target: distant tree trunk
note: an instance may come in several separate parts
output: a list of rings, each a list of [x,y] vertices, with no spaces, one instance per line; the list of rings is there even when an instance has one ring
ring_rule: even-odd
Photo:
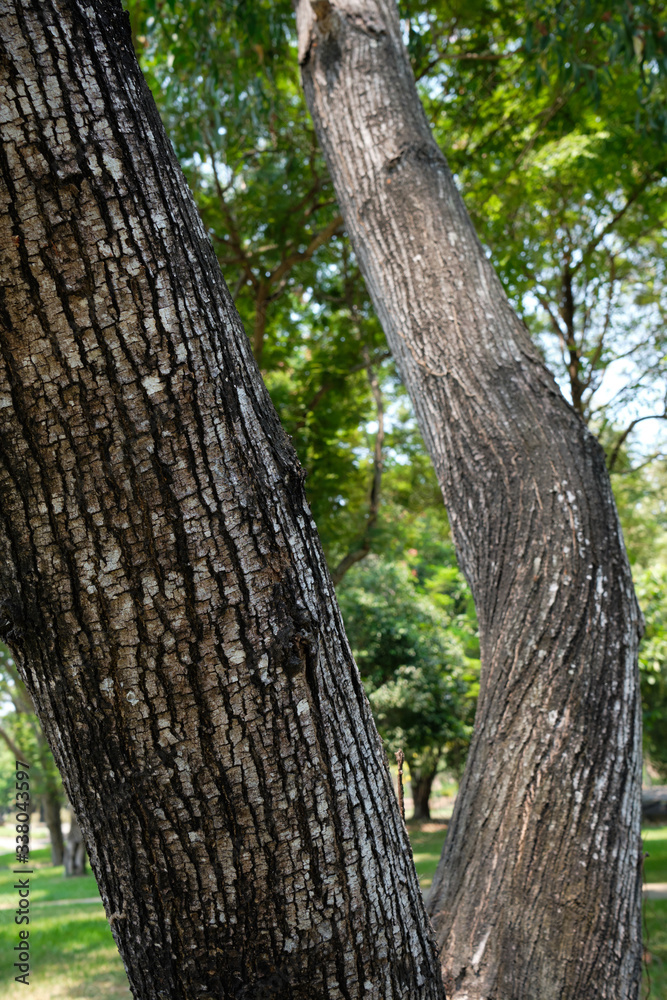
[[[420,770],[411,766],[410,769],[411,788],[413,800],[413,820],[426,820],[430,819],[430,798],[433,784],[436,774],[436,770],[427,768]]]
[[[64,847],[62,827],[60,812],[61,808],[61,796],[59,790],[48,788],[42,798],[42,802],[44,810],[44,820],[49,831],[51,848],[51,863],[56,866],[63,864],[63,855]]]
[[[633,1000],[640,983],[640,806],[641,736],[636,658],[640,619],[602,450],[558,390],[508,301],[476,235],[442,153],[435,144],[418,97],[393,0],[298,0],[297,17],[304,88],[345,221],[370,292],[405,383],[442,486],[460,562],[473,591],[479,620],[483,670],[473,742],[443,854],[429,899],[447,987],[454,998],[517,1000]]]
[[[113,931],[136,998],[321,1000],[443,1000],[441,973],[384,755],[347,641],[303,488],[303,473],[276,416],[175,157],[139,70],[119,0],[3,0],[0,4],[2,110],[0,136],[0,629],[16,656],[80,822]]]
[[[66,877],[75,876],[83,876],[86,872],[86,851],[82,831],[73,810],[70,808],[70,825],[67,836],[64,853],[64,874]]]

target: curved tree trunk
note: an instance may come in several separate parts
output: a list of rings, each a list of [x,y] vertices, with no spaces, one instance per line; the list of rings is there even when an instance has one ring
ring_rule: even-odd
[[[83,876],[86,872],[86,854],[82,831],[73,810],[70,807],[70,825],[65,844],[63,863],[65,877],[76,876]]]
[[[433,783],[436,775],[436,771],[424,770],[420,771],[412,767],[410,769],[410,779],[413,802],[413,820],[426,820],[430,819],[430,806],[429,802]]]
[[[51,848],[51,863],[55,866],[63,864],[63,858],[64,846],[62,826],[60,813],[61,809],[61,795],[59,789],[48,788],[42,798],[44,809],[44,819],[49,831]]]
[[[535,1000],[635,998],[640,980],[640,723],[636,661],[640,617],[601,448],[561,395],[508,302],[476,236],[443,156],[434,142],[417,95],[393,0],[299,0],[297,14],[304,89],[329,166],[343,215],[377,311],[413,403],[441,483],[462,568],[472,587],[479,619],[483,669],[474,738],[443,855],[429,899],[447,985],[454,997]]]
[[[17,657],[82,827],[106,909],[136,997],[338,999],[443,998],[440,971],[386,762],[347,642],[304,493],[302,471],[270,403],[214,255],[138,67],[119,0],[0,0],[2,108],[0,142],[0,628]]]

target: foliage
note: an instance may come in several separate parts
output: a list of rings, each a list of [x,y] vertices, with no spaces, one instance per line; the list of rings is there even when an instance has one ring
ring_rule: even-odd
[[[664,415],[665,215],[665,40],[660,3],[586,0],[549,6],[536,1],[402,0],[401,9],[406,40],[432,125],[464,190],[469,210],[514,305],[528,322],[560,384],[616,461],[619,443],[632,443],[643,420]],[[375,416],[363,369],[363,346],[381,359],[384,343],[345,236],[299,86],[293,13],[288,3],[169,0],[128,0],[134,36],[143,66],[218,253],[271,392],[309,474],[309,498],[333,566],[354,543],[368,514],[368,470],[362,459],[364,428]],[[383,387],[397,384],[392,362],[382,362]]]
[[[660,101],[662,84],[667,72],[667,33],[664,27],[664,5],[654,0],[610,3],[606,0],[565,0],[547,5],[539,0],[531,0],[529,7],[531,18],[526,26],[525,49],[535,55],[539,83],[550,68],[564,84],[583,85],[597,103],[619,69],[635,68],[640,81],[636,125],[649,132],[660,129],[667,136],[664,106]]]
[[[641,421],[665,419],[666,204],[667,130],[666,39],[660,4],[601,3],[586,0],[548,5],[531,0],[503,4],[405,1],[406,30],[429,119],[457,177],[481,241],[485,244],[513,305],[529,326],[560,386],[595,433],[603,436],[613,466],[619,444],[636,435]],[[642,450],[661,450],[651,441]]]
[[[667,571],[660,572],[648,570],[639,576],[636,582],[637,594],[644,613],[646,627],[640,650],[639,661],[642,698],[644,746],[645,754],[663,778],[667,780],[667,603]]]
[[[466,656],[464,641],[473,639],[475,627],[464,592],[466,588],[455,565],[451,565],[452,575],[447,588],[440,582],[441,597],[450,604],[447,609],[437,607],[419,584],[417,568],[371,556],[366,563],[351,570],[338,593],[347,633],[382,736],[391,752],[403,749],[411,772],[433,772],[442,764],[459,775],[471,735],[475,701],[478,689],[478,661]]]
[[[667,568],[667,463],[663,460],[638,469],[632,469],[629,457],[623,452],[616,468],[617,473],[614,477],[614,493],[630,562],[636,574],[651,568],[660,571]]]
[[[664,461],[636,470],[630,469],[628,455],[622,454],[615,482],[616,501],[630,560],[633,567],[636,592],[645,620],[645,629],[639,652],[639,660],[645,755],[667,780],[667,490],[666,485],[667,467]]]

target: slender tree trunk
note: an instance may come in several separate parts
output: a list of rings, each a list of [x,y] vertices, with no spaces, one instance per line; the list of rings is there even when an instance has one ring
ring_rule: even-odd
[[[454,997],[512,1000],[630,1000],[637,995],[640,973],[640,723],[636,661],[640,617],[601,448],[560,394],[509,303],[473,229],[444,158],[433,139],[416,92],[393,0],[299,0],[297,12],[303,83],[343,215],[377,311],[413,403],[441,483],[462,567],[471,585],[479,618],[483,669],[474,738],[443,855],[429,899],[447,986]]]
[[[56,866],[63,864],[64,841],[60,814],[62,801],[60,791],[49,787],[43,796],[44,819],[49,831],[51,848],[51,863]]]
[[[266,392],[209,242],[137,64],[120,0],[0,0],[0,284],[0,630],[16,655],[82,828],[106,909],[136,997],[144,999],[265,998],[340,1000],[443,997],[441,976],[409,849],[382,750],[345,635],[303,488],[303,475]]]
[[[63,863],[64,861],[64,876],[69,877],[86,875],[86,851],[82,832],[74,812],[70,807],[70,824],[65,845]]]
[[[410,767],[411,788],[413,800],[413,820],[426,820],[430,819],[430,797],[433,783],[437,771],[428,769],[420,770],[416,768]]]

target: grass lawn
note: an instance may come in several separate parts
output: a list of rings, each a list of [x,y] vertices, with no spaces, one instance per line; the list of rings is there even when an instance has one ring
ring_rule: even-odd
[[[19,996],[29,996],[30,1000],[131,1000],[126,977],[101,904],[76,902],[100,896],[93,875],[65,880],[61,868],[51,867],[49,850],[32,851],[30,944],[32,953],[30,991],[18,993],[22,987],[14,982],[11,953],[18,940],[14,916],[17,894],[13,887],[16,876],[11,872],[13,855],[0,855],[0,946],[2,957],[0,968],[0,1000],[18,1000]],[[647,993],[649,982],[645,971],[642,1000],[667,1000],[667,900],[648,900],[645,904],[646,954],[651,991]],[[429,889],[439,859],[446,830],[443,821],[408,825],[417,871],[422,889]],[[644,849],[651,855],[645,862],[645,881],[667,883],[667,826],[644,829]],[[48,905],[53,900],[72,900],[62,905]]]
[[[14,1000],[24,995],[33,1000],[131,1000],[127,979],[101,903],[76,903],[80,899],[100,898],[93,874],[78,878],[64,879],[61,868],[50,866],[50,850],[31,851],[31,866],[35,873],[30,876],[30,930],[31,972],[29,989],[22,993],[24,987],[14,981],[13,948],[18,942],[19,927],[13,922],[18,895],[13,886],[17,877],[11,869],[24,867],[14,864],[12,854],[0,855],[0,998]],[[71,904],[49,905],[50,900],[72,900]]]
[[[642,997],[648,1000],[667,1000],[667,900],[648,899],[644,904],[644,939],[646,967],[644,973],[645,990]],[[659,883],[667,883],[667,827],[650,826],[643,830],[644,851],[650,856],[644,860],[644,876],[646,882]],[[646,992],[650,983],[650,995]]]
[[[407,826],[420,885],[423,891],[430,888],[437,865],[441,855],[446,833],[446,824],[442,821],[434,820],[425,822],[408,822]]]

